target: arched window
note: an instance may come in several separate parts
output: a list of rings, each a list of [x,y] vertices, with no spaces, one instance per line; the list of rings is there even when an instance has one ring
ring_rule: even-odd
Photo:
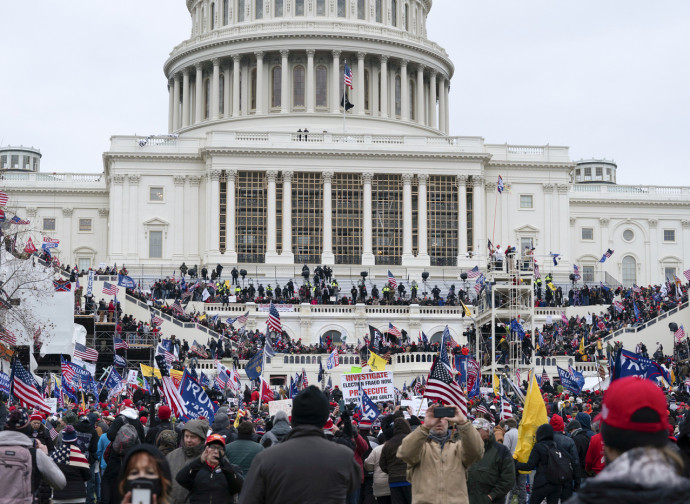
[[[375,12],[376,22],[381,23],[382,21],[382,8],[381,6],[382,0],[375,0]]]
[[[274,0],[274,17],[283,17],[284,15],[284,1],[286,0]]]
[[[325,16],[326,14],[326,1],[324,0],[316,0],[316,15],[319,16]]]
[[[361,20],[365,20],[365,15],[366,9],[365,0],[358,0],[357,5],[357,18]]]
[[[404,7],[404,26],[406,31],[409,31],[409,25],[410,27],[409,18],[409,4],[406,3]]]
[[[250,78],[250,110],[256,110],[257,80],[257,72],[256,68],[251,69]]]
[[[370,112],[370,74],[369,70],[365,70],[364,75],[364,101],[365,111]]]
[[[429,343],[431,344],[439,342],[438,343],[442,342],[443,332],[438,332],[434,334],[433,334],[431,338],[429,338]]]
[[[337,16],[342,18],[346,17],[346,1],[344,0],[337,0]]]
[[[299,65],[293,69],[293,107],[305,107],[305,71],[303,66]]]
[[[636,273],[637,267],[635,258],[631,256],[625,256],[622,261],[622,282],[624,286],[630,286],[634,283],[636,283]]]
[[[211,88],[211,82],[208,77],[204,82],[204,111],[203,115],[204,119],[209,119],[210,109],[211,91],[210,86]]]
[[[397,0],[391,0],[391,22],[392,26],[396,27],[398,26],[397,17]]]
[[[335,330],[331,330],[324,333],[324,334],[322,338],[325,342],[328,337],[330,337],[331,338],[333,343],[338,343],[342,342],[342,337],[340,332]]]
[[[415,94],[416,89],[415,84],[416,84],[414,80],[410,80],[409,83],[409,120],[415,120],[416,98],[416,92]]]
[[[304,8],[304,0],[295,0],[295,15],[298,16],[303,16],[305,15]]]
[[[225,88],[225,83],[224,76],[222,73],[219,77],[219,97],[218,95],[219,111],[218,109],[219,114],[223,114],[224,108],[225,102],[224,104],[225,94],[224,92]]]
[[[229,21],[229,0],[223,0],[223,24],[224,26],[228,25]]]
[[[210,26],[211,30],[215,29],[215,18],[216,8],[215,3],[212,3],[210,7]]]
[[[400,118],[401,112],[401,79],[398,73],[395,78],[395,115]]]
[[[315,104],[317,108],[325,108],[328,106],[327,99],[327,68],[323,65],[319,65],[316,69],[316,97]]]
[[[237,10],[238,22],[243,22],[245,19],[245,0],[237,0]]]
[[[281,107],[282,87],[282,71],[281,66],[274,66],[271,75],[272,76],[271,91],[272,91],[271,98],[271,107],[274,108]]]
[[[264,0],[255,0],[255,19],[261,19],[263,18],[263,14]]]

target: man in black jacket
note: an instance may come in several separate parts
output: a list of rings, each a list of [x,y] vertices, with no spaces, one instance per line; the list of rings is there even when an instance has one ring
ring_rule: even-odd
[[[532,471],[536,469],[535,475],[529,502],[532,504],[539,504],[546,498],[547,504],[558,504],[562,489],[562,485],[558,485],[548,482],[546,475],[546,468],[549,462],[549,449],[555,446],[554,440],[554,430],[552,426],[547,423],[538,427],[536,434],[536,442],[529,457],[528,461],[524,463],[516,462],[516,469],[520,471]]]
[[[99,464],[97,456],[97,450],[99,437],[95,429],[87,416],[82,416],[79,421],[74,426],[76,433],[76,445],[87,459],[90,469],[91,476],[87,482],[87,487],[86,504],[93,504],[95,501],[96,488],[95,487],[96,479],[95,475]]]
[[[158,409],[157,415],[159,422],[152,427],[150,427],[145,437],[145,443],[156,446],[156,441],[160,433],[165,430],[175,430],[175,429],[170,421],[171,413],[170,407],[166,405],[161,405]]]

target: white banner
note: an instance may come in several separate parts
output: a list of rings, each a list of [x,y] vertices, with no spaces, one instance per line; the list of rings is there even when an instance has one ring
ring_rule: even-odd
[[[274,305],[278,312],[294,312],[294,306],[289,304],[276,304]],[[270,304],[258,304],[257,308],[259,312],[269,312]]]
[[[127,383],[130,384],[137,385],[138,370],[134,369],[135,370],[131,370],[128,372]]]
[[[428,401],[420,397],[416,397],[411,400],[401,400],[401,409],[403,409],[404,414],[405,418],[410,419],[410,413],[404,409],[407,407],[410,407],[412,414],[419,417],[424,417],[428,408]]]
[[[87,291],[86,295],[91,297],[93,290],[93,284],[95,272],[92,270],[90,270],[88,276]]]
[[[45,401],[46,403],[49,407],[52,413],[55,414],[57,409],[57,403],[58,399],[56,398],[46,398]]]
[[[292,399],[286,399],[284,400],[277,400],[268,402],[269,410],[269,415],[273,416],[279,411],[285,411],[289,418],[292,413]]]
[[[364,391],[371,400],[376,403],[391,401],[395,400],[393,380],[393,371],[378,372],[346,374],[341,375],[341,384],[344,402],[358,402],[358,390],[360,382]]]

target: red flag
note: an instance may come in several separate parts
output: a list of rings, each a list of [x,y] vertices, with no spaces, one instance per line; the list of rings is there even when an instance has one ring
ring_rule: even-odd
[[[270,388],[268,383],[262,378],[261,377],[262,387],[262,393],[261,391],[262,398],[262,402],[265,401],[273,401],[274,399],[274,394],[273,392]]]
[[[26,243],[23,251],[29,254],[32,254],[37,251],[37,250],[30,236],[28,240]]]

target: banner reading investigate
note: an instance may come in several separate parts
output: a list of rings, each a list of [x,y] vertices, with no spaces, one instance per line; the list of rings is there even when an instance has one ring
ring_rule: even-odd
[[[393,372],[389,371],[380,372],[345,374],[341,375],[341,384],[344,402],[358,402],[358,390],[360,382],[364,391],[374,403],[390,401],[394,401],[395,397],[394,393],[393,376]]]

